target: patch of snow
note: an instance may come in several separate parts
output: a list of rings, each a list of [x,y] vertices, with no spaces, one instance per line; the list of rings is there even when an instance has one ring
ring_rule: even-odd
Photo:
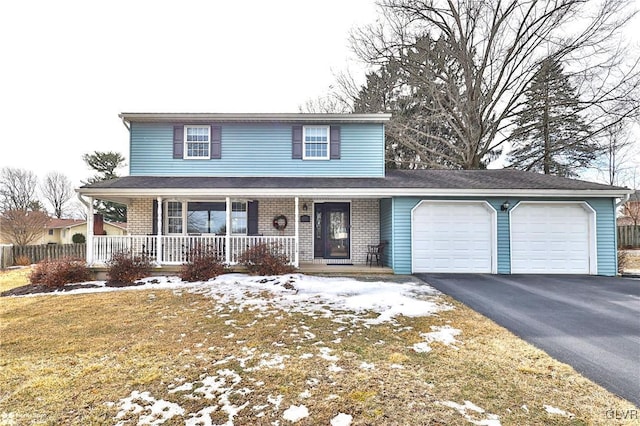
[[[335,361],[339,360],[339,357],[334,355],[330,355],[330,353],[334,350],[327,347],[322,347],[319,349],[321,354],[320,357],[328,361]]]
[[[380,281],[374,282],[365,282],[350,278],[338,277],[318,277],[301,274],[293,274],[271,277],[251,276],[244,274],[224,274],[211,281],[189,283],[183,282],[177,277],[151,277],[141,280],[142,285],[127,287],[106,287],[104,281],[90,282],[98,287],[76,289],[71,291],[48,293],[59,296],[75,294],[109,292],[117,291],[174,290],[174,294],[180,294],[184,290],[209,296],[224,304],[231,302],[237,302],[236,310],[251,309],[267,310],[273,308],[272,304],[289,311],[305,313],[313,317],[336,317],[333,311],[351,311],[357,314],[369,311],[379,314],[377,318],[362,320],[367,325],[393,321],[393,317],[401,315],[411,317],[427,316],[452,307],[441,302],[438,291],[424,283],[410,282],[401,283]],[[271,292],[273,297],[267,300],[259,295],[265,291]],[[298,292],[292,292],[284,286],[293,282]],[[353,314],[340,314],[340,316],[354,318]]]
[[[569,418],[574,418],[575,416],[574,414],[563,410],[552,406],[550,405],[543,405],[544,408],[547,413],[556,415],[560,415]]]
[[[334,363],[329,366],[328,369],[331,372],[342,372],[343,370],[344,369],[338,366]]]
[[[375,365],[372,363],[370,363],[362,362],[359,367],[364,370],[371,370],[375,369]]]
[[[267,398],[267,402],[268,402],[273,405],[277,410],[285,397],[282,395],[278,395],[274,397],[273,397],[270,395],[268,395]]]
[[[390,368],[395,369],[404,369],[405,367],[403,365],[399,364],[392,364],[391,363]]]
[[[299,397],[304,399],[309,398],[312,396],[310,391],[309,390],[305,390],[299,394]]]
[[[486,418],[477,420],[468,411],[474,412],[476,416],[479,414],[485,414],[485,410],[469,401],[464,401],[463,405],[450,401],[440,401],[436,403],[455,409],[469,422],[479,426],[501,426],[498,415],[487,413]]]
[[[305,353],[301,355],[298,357],[301,359],[309,359],[313,357],[314,355],[310,353]]]
[[[120,419],[131,414],[140,414],[138,424],[145,425],[160,425],[175,416],[180,416],[185,413],[184,409],[177,404],[168,401],[155,399],[149,392],[144,392],[132,391],[129,397],[121,399],[117,405],[119,406],[119,411],[114,419]],[[115,425],[122,426],[129,422],[120,421]]]
[[[306,406],[302,405],[299,406],[291,405],[288,409],[283,412],[283,417],[284,419],[294,423],[304,418],[309,416],[309,412]]]
[[[433,349],[425,342],[421,342],[413,345],[412,348],[415,352],[420,353],[426,353],[431,351]]]
[[[333,426],[350,426],[353,419],[354,418],[350,415],[344,413],[340,413],[334,417],[330,420],[330,425]]]
[[[317,386],[320,382],[320,380],[316,378],[311,378],[307,380],[306,379],[306,384],[312,387],[313,387]]]
[[[445,325],[447,326],[431,326],[432,332],[424,333],[420,333],[420,335],[425,341],[413,345],[412,348],[415,352],[424,353],[431,351],[432,349],[429,344],[433,342],[438,342],[451,347],[458,349],[454,344],[459,342],[454,337],[461,334],[461,330]]]

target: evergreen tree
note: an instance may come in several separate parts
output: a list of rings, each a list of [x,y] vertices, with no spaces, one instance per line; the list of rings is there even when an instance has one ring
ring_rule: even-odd
[[[448,168],[462,168],[462,162],[456,150],[458,141],[453,135],[446,119],[436,113],[437,103],[446,102],[446,94],[433,92],[432,87],[426,82],[432,82],[435,73],[442,72],[455,73],[443,47],[446,43],[445,39],[434,40],[427,35],[417,40],[411,48],[407,49],[397,58],[390,58],[376,70],[367,74],[365,83],[353,100],[353,108],[356,113],[390,112],[394,115],[385,127],[386,151],[386,165],[387,169]]]
[[[96,151],[91,154],[84,154],[82,158],[89,167],[98,173],[82,183],[89,184],[114,179],[119,177],[116,170],[124,166],[125,158],[119,153],[110,151],[108,152],[100,152]],[[127,218],[126,214],[127,212],[125,205],[103,200],[94,200],[94,207],[95,211],[103,215],[104,219],[108,221],[126,222]]]
[[[575,90],[565,74],[559,61],[551,57],[542,62],[525,92],[524,108],[517,114],[516,127],[509,138],[512,144],[512,150],[508,156],[511,166],[519,169],[563,176],[576,176],[578,169],[586,167],[595,159],[598,153],[598,144],[590,139],[591,131],[580,115],[580,103]]]

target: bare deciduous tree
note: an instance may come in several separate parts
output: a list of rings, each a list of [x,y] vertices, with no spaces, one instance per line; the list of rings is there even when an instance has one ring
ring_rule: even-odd
[[[3,237],[3,239],[13,244],[21,246],[30,244],[38,240],[44,234],[45,227],[50,219],[46,213],[39,210],[29,211],[25,209],[13,209],[11,210],[4,210],[0,215],[0,233]]]
[[[630,130],[624,121],[608,128],[602,139],[602,152],[595,165],[595,167],[601,179],[611,185],[617,185],[621,186],[629,184],[635,173],[635,169],[638,167],[637,160],[640,156],[640,152],[631,139]]]
[[[15,168],[5,167],[0,170],[0,211],[13,210],[28,210],[32,209],[39,203],[36,197],[37,179],[36,175],[32,171]]]
[[[633,3],[627,0],[556,0],[552,1],[518,0],[455,1],[439,0],[381,0],[383,19],[377,23],[355,30],[352,34],[352,46],[360,58],[371,64],[380,66],[392,61],[398,61],[411,78],[432,101],[427,112],[431,120],[438,120],[451,130],[451,139],[439,139],[428,133],[429,125],[416,129],[409,123],[404,125],[406,134],[416,136],[407,140],[434,137],[444,148],[453,166],[466,169],[480,168],[499,154],[517,113],[523,106],[525,91],[543,59],[552,56],[564,64],[580,96],[580,108],[592,127],[594,138],[616,123],[638,114],[640,97],[638,91],[640,86],[638,56],[633,49],[625,50],[622,44],[622,28],[636,14],[631,8]],[[429,162],[428,152],[421,160]]]
[[[65,209],[67,204],[71,199],[73,195],[73,190],[69,178],[63,174],[58,172],[49,172],[43,179],[40,189],[45,200],[49,202],[53,210],[54,217],[62,218],[65,213]]]

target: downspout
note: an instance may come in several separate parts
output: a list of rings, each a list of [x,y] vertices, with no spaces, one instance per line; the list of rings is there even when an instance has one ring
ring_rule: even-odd
[[[79,192],[77,195],[77,197],[82,204],[87,208],[87,232],[86,245],[86,263],[89,265],[93,264],[93,212],[93,198],[90,197],[90,201],[88,203]]]
[[[630,198],[630,195],[632,194],[626,193],[623,198],[615,205],[616,209],[627,202]]]
[[[121,117],[122,122],[125,127],[126,127],[129,132],[130,130],[130,125],[128,125],[126,119],[123,117]]]

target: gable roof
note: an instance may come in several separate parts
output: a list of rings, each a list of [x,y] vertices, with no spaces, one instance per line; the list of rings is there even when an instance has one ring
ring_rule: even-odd
[[[71,227],[87,223],[86,220],[76,219],[69,219],[51,218],[45,227],[45,228],[49,229],[53,229]]]
[[[555,195],[560,196],[621,196],[632,191],[625,188],[554,176],[508,169],[492,170],[388,170],[385,178],[250,177],[178,177],[156,176],[129,176],[84,186],[79,189],[80,194],[92,196],[119,195],[123,197],[176,196],[289,196],[316,196],[337,195],[353,197],[384,197],[404,195],[427,196],[465,195],[500,196],[504,195],[543,196]]]

